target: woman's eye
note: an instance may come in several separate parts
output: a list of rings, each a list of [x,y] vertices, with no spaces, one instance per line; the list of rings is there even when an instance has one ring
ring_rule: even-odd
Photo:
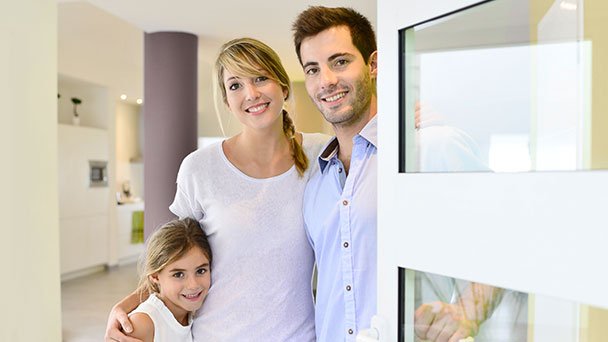
[[[236,83],[235,83],[228,85],[228,89],[232,91],[237,90],[239,87],[240,89],[240,84]]]
[[[184,273],[182,272],[177,272],[173,274],[173,277],[176,278],[182,278],[184,277]]]
[[[207,269],[205,268],[201,268],[197,270],[197,274],[201,275],[206,273],[207,271]]]
[[[255,78],[255,81],[256,83],[261,82],[268,80],[268,77],[264,76],[259,76]]]

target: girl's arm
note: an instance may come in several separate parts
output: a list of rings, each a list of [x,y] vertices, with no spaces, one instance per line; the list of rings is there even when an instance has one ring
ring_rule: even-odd
[[[136,338],[144,342],[153,342],[154,338],[154,324],[150,317],[147,314],[138,312],[129,316],[133,327],[133,331],[128,335],[132,337]]]

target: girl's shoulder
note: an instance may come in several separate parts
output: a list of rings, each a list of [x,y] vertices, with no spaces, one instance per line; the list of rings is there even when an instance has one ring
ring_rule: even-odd
[[[137,312],[130,315],[128,319],[132,322],[133,330],[128,336],[136,338],[145,342],[149,341],[153,341],[154,337],[154,322],[147,313],[141,312]]]

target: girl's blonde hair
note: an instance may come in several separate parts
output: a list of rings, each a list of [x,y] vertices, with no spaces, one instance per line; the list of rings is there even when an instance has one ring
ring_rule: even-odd
[[[151,281],[151,276],[161,271],[168,265],[174,262],[182,257],[194,247],[199,247],[211,265],[212,259],[212,252],[207,237],[196,220],[189,218],[171,221],[164,225],[151,235],[148,241],[144,258],[140,260],[140,278],[138,288],[138,293],[143,294],[158,293],[160,290],[157,284]]]
[[[218,87],[221,91],[222,99],[224,104],[228,105],[227,98],[226,89],[224,85],[224,71],[228,70],[233,74],[242,77],[251,77],[260,76],[262,70],[266,72],[268,77],[279,84],[287,94],[284,100],[288,99],[291,92],[290,79],[279,58],[275,51],[265,44],[258,40],[251,38],[239,38],[230,41],[224,44],[216,61],[215,65]],[[308,159],[305,154],[301,145],[295,137],[295,126],[287,111],[284,108],[282,112],[283,120],[283,131],[290,142],[291,153],[296,167],[300,176],[303,175],[308,166]]]

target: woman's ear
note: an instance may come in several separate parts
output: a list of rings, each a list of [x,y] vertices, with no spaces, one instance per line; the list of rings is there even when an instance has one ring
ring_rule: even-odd
[[[154,274],[148,276],[150,277],[148,277],[151,282],[155,284],[159,285],[158,273],[154,273]]]
[[[369,58],[368,63],[370,70],[370,74],[373,80],[374,79],[377,77],[378,68],[377,70],[378,65],[378,61],[377,60],[378,54],[377,50],[371,54]]]

